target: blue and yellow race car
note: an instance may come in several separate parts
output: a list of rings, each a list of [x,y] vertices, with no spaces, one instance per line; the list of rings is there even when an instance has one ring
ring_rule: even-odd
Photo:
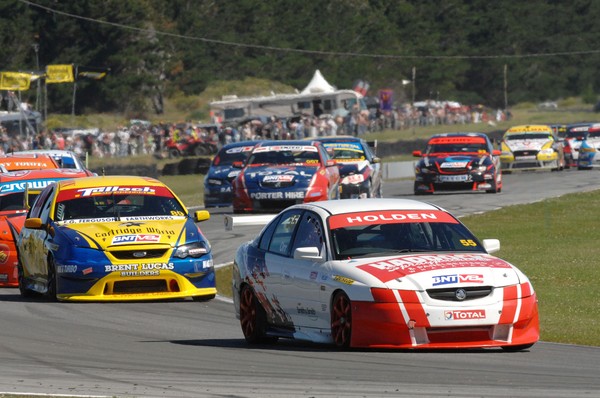
[[[214,266],[209,242],[195,223],[210,218],[208,211],[197,211],[192,218],[183,204],[167,186],[154,178],[122,176],[102,176],[60,181],[47,187],[40,193],[29,212],[17,240],[19,286],[22,296],[30,296],[34,291],[60,301],[120,301],[169,299],[190,297],[200,300],[212,299],[216,294]]]

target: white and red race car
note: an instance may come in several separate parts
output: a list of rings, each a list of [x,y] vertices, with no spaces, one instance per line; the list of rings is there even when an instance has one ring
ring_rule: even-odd
[[[524,350],[539,340],[539,325],[536,295],[528,278],[513,265],[489,254],[500,249],[498,239],[478,240],[460,221],[442,208],[415,200],[372,198],[374,199],[324,201],[292,206],[275,216],[255,239],[240,246],[236,253],[233,270],[233,293],[235,310],[247,343],[267,343],[287,338],[330,344],[340,347],[405,348],[466,348],[499,347],[508,350]],[[249,224],[252,217],[231,217],[230,223]]]

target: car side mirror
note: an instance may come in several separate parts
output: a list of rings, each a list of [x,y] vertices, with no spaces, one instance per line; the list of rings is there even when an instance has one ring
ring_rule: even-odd
[[[210,213],[206,210],[199,210],[194,213],[194,221],[196,222],[200,222],[205,221],[210,219]]]
[[[498,252],[500,249],[500,241],[497,239],[483,239],[482,243],[484,248],[487,252],[491,254],[491,253]]]
[[[420,157],[422,156],[422,152],[419,150],[414,150],[412,154],[413,154],[414,157]]]
[[[502,153],[502,151],[496,149],[492,151],[492,155],[495,156],[500,156]]]
[[[41,219],[39,218],[29,218],[25,220],[24,227],[26,228],[39,230],[44,229],[44,224],[43,224]]]
[[[295,249],[294,253],[293,258],[296,259],[308,260],[318,262],[323,262],[324,260],[323,256],[319,253],[319,249],[316,247],[300,247]]]

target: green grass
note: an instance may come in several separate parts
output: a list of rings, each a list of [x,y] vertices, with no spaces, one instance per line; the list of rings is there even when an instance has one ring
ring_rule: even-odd
[[[541,339],[545,341],[600,346],[600,290],[598,286],[600,279],[600,268],[597,263],[600,252],[596,239],[600,234],[600,225],[593,215],[600,214],[600,190],[587,193],[572,194],[532,204],[512,206],[479,215],[465,217],[461,220],[480,238],[500,238],[501,250],[497,255],[521,269],[530,279],[538,295],[541,327]]]

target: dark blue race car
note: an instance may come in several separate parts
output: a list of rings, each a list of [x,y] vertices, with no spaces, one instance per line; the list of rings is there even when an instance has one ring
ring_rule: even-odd
[[[224,207],[232,205],[233,196],[232,181],[240,173],[240,168],[234,168],[233,163],[246,161],[257,142],[253,141],[243,141],[226,145],[221,148],[213,159],[204,180],[204,204],[206,208],[215,207]]]

